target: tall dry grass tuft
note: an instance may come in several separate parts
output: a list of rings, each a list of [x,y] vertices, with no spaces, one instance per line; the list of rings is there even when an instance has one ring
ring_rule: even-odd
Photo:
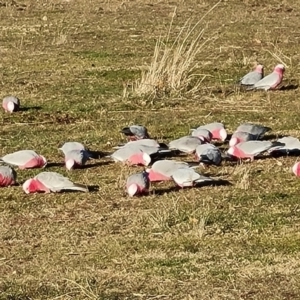
[[[207,11],[197,23],[193,27],[189,19],[181,29],[174,42],[170,46],[170,35],[174,17],[176,13],[175,9],[171,22],[167,36],[164,38],[160,37],[157,41],[151,63],[147,70],[142,72],[141,79],[137,81],[135,91],[137,95],[148,95],[161,96],[179,94],[186,92],[192,93],[198,90],[201,83],[206,76],[202,74],[196,74],[196,70],[200,68],[197,59],[197,55],[204,50],[206,45],[217,38],[213,35],[209,38],[203,39],[205,28],[199,30],[199,26],[203,19],[217,7],[221,1],[219,1]]]

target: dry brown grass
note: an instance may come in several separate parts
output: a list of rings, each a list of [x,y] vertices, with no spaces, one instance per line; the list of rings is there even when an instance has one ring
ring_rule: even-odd
[[[141,169],[110,163],[104,159],[88,162],[93,167],[69,172],[58,166],[51,166],[48,170],[61,172],[75,181],[100,187],[88,194],[74,193],[25,195],[19,186],[0,190],[0,299],[176,299],[299,299],[300,241],[299,181],[289,171],[297,157],[282,157],[275,159],[268,158],[238,165],[227,162],[220,167],[202,170],[205,175],[227,180],[232,184],[174,191],[172,183],[152,185],[149,197],[127,198],[122,185],[127,175]],[[182,27],[182,38],[213,5],[208,1],[99,1],[0,1],[0,70],[1,96],[16,94],[28,109],[12,115],[1,113],[0,155],[26,148],[34,149],[47,157],[50,162],[61,162],[62,158],[57,149],[65,140],[76,140],[84,143],[93,150],[111,151],[112,146],[124,140],[118,130],[127,124],[141,123],[147,126],[151,135],[165,142],[187,134],[194,125],[215,121],[223,121],[231,133],[240,122],[258,122],[274,128],[271,134],[299,136],[299,98],[297,89],[272,92],[245,93],[232,88],[232,84],[258,61],[264,64],[267,74],[280,59],[288,65],[284,84],[299,84],[299,3],[275,0],[260,1],[222,1],[204,20],[209,20],[209,33],[219,31],[218,38],[197,52],[195,66],[200,63],[199,74],[207,74],[196,92],[188,94],[178,88],[182,95],[151,102],[145,97],[133,95],[128,88],[123,99],[124,86],[132,86],[141,76],[140,67],[150,64],[158,37],[169,31],[168,45],[177,48],[176,40]],[[37,174],[40,170],[18,171],[19,182]],[[170,24],[175,6],[177,7],[171,31]]]
[[[154,52],[150,66],[144,71],[142,71],[141,78],[137,82],[135,89],[135,93],[140,96],[151,96],[158,97],[180,95],[186,94],[189,95],[198,92],[201,84],[207,75],[198,73],[201,71],[201,65],[198,60],[199,54],[207,49],[206,45],[216,40],[217,34],[212,34],[206,38],[204,35],[207,24],[203,26],[204,21],[214,10],[220,4],[220,0],[208,10],[194,25],[191,19],[186,21],[174,41],[170,41],[173,22],[176,12],[176,6],[172,16],[172,20],[166,37],[159,37],[154,48]]]

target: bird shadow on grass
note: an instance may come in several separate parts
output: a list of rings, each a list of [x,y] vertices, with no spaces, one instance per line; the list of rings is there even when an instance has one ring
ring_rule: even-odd
[[[205,181],[198,183],[196,183],[195,186],[190,187],[186,187],[182,188],[178,186],[174,186],[166,188],[156,189],[151,191],[150,194],[153,195],[163,195],[167,193],[176,192],[177,192],[184,189],[185,190],[196,188],[199,188],[209,186],[228,186],[233,184],[229,182],[229,181],[221,179],[215,179],[217,180]]]
[[[91,185],[93,186],[87,186],[88,192],[95,192],[99,191],[99,186],[95,185]],[[69,190],[65,189],[67,190],[63,190],[60,192],[58,193],[77,193],[82,191],[74,190],[69,189],[71,190]]]
[[[199,187],[212,186],[230,186],[233,184],[227,180],[220,179],[216,179],[214,180],[208,181],[204,181],[196,184],[195,187]]]
[[[99,186],[97,185],[91,185],[93,186],[88,186],[89,193],[90,192],[95,192],[99,191]]]
[[[92,164],[90,163],[86,165],[82,166],[81,170],[82,169],[88,169],[101,166],[105,166],[113,163],[113,161],[100,161],[102,162],[97,162]]]
[[[64,167],[64,163],[62,162],[50,162],[49,164],[48,162],[45,168],[58,167]]]
[[[99,159],[109,155],[111,155],[111,153],[100,151],[96,151],[88,150],[89,153],[91,158],[94,159]]]
[[[289,85],[285,85],[279,88],[279,90],[294,90],[298,89],[298,86],[300,85],[294,84],[287,84]]]
[[[156,189],[153,190],[148,194],[153,195],[163,195],[167,193],[175,192],[180,190],[181,188],[177,186],[173,186],[171,187]]]
[[[24,111],[36,110],[40,110],[43,108],[40,106],[30,106],[26,107],[21,107],[20,106],[19,111],[24,112],[22,111],[26,112]]]

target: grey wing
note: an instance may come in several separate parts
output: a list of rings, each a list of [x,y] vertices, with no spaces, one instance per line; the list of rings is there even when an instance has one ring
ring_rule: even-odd
[[[180,184],[187,184],[191,183],[195,181],[201,177],[200,174],[199,174],[192,169],[188,168],[189,169],[183,168],[181,169],[177,169],[172,175],[173,180],[177,183]]]
[[[111,156],[111,157],[115,162],[119,161],[124,162],[131,156],[139,151],[139,147],[133,146],[125,146],[115,151]]]
[[[148,174],[147,172],[139,172],[141,173],[136,173],[129,176],[127,180],[126,185],[128,186],[132,184],[136,184],[141,187],[147,189],[149,189],[149,185],[150,185],[149,181]]]
[[[258,136],[256,136],[248,132],[247,132],[238,131],[233,133],[232,138],[238,138],[244,141],[257,140]]]
[[[3,98],[3,103],[5,103],[12,102],[18,106],[20,106],[20,101],[17,97],[13,96],[7,96]]]
[[[17,175],[15,171],[15,170],[8,166],[0,166],[0,173],[4,176],[2,177],[11,178],[15,181],[16,181]]]
[[[170,141],[169,148],[172,149],[177,149],[183,152],[191,152],[195,151],[196,147],[202,143],[200,139],[194,136],[185,136],[183,137],[178,139],[171,142]]]
[[[74,150],[67,152],[65,155],[67,159],[72,159],[76,162],[83,165],[86,163],[90,156],[89,155],[87,151],[83,150]]]
[[[236,145],[236,147],[237,147],[247,154],[255,156],[266,151],[272,147],[272,142],[268,141],[246,141],[248,142],[243,142]]]
[[[64,155],[65,154],[73,150],[85,150],[85,149],[84,145],[78,142],[67,142],[60,148],[59,149],[63,151]]]
[[[209,164],[220,165],[222,161],[222,155],[220,150],[218,149],[209,149],[201,155],[200,156],[200,161]]]
[[[263,126],[263,125],[248,123],[243,123],[245,124],[241,124],[237,129],[236,132],[246,132],[251,134],[255,136],[257,136],[257,138],[261,138],[265,133],[272,130],[270,127]]]
[[[25,164],[32,159],[38,155],[35,151],[31,150],[21,150],[16,152],[8,154],[2,157],[2,160],[7,163],[10,164],[18,166],[21,166]]]
[[[198,127],[197,129],[199,128],[203,128],[209,130],[209,131],[213,131],[219,129],[225,128],[225,127],[223,123],[216,122],[212,122],[214,123],[211,123],[204,125]]]
[[[134,135],[140,138],[144,138],[148,136],[147,131],[147,130],[144,126],[140,125],[132,125],[131,127],[130,125],[130,130],[132,133]]]
[[[134,145],[135,146],[150,146],[159,148],[158,147],[160,146],[158,142],[156,140],[152,139],[140,139],[142,140],[131,141],[124,145],[126,146],[130,145],[130,146]]]
[[[153,171],[158,172],[168,177],[172,175],[174,172],[175,171],[180,168],[189,168],[189,167],[188,163],[170,160],[162,160],[155,162],[152,167]]]
[[[43,172],[34,177],[37,179],[44,185],[49,189],[54,192],[58,192],[62,190],[72,189],[86,191],[87,189],[75,184],[66,177],[58,173],[54,172]]]
[[[255,84],[262,79],[262,74],[255,71],[252,71],[247,74],[240,80],[240,84],[243,85],[251,86]]]
[[[278,74],[277,74],[273,72],[262,79],[256,83],[254,84],[254,88],[259,89],[263,89],[267,90],[268,89],[275,84],[278,80]]]

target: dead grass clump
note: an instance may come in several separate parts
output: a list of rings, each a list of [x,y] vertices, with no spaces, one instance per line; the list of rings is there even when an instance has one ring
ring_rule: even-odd
[[[192,93],[198,90],[201,83],[206,75],[195,73],[199,66],[197,59],[198,54],[204,50],[206,45],[217,38],[213,35],[208,38],[204,38],[205,27],[199,30],[199,25],[204,18],[218,6],[219,2],[212,6],[194,26],[191,25],[191,20],[188,20],[181,29],[174,42],[170,44],[170,36],[175,10],[174,12],[167,36],[164,38],[160,37],[157,41],[154,51],[151,64],[147,70],[142,72],[141,79],[137,82],[135,90],[137,95],[147,95],[162,96],[180,94],[187,92]]]

